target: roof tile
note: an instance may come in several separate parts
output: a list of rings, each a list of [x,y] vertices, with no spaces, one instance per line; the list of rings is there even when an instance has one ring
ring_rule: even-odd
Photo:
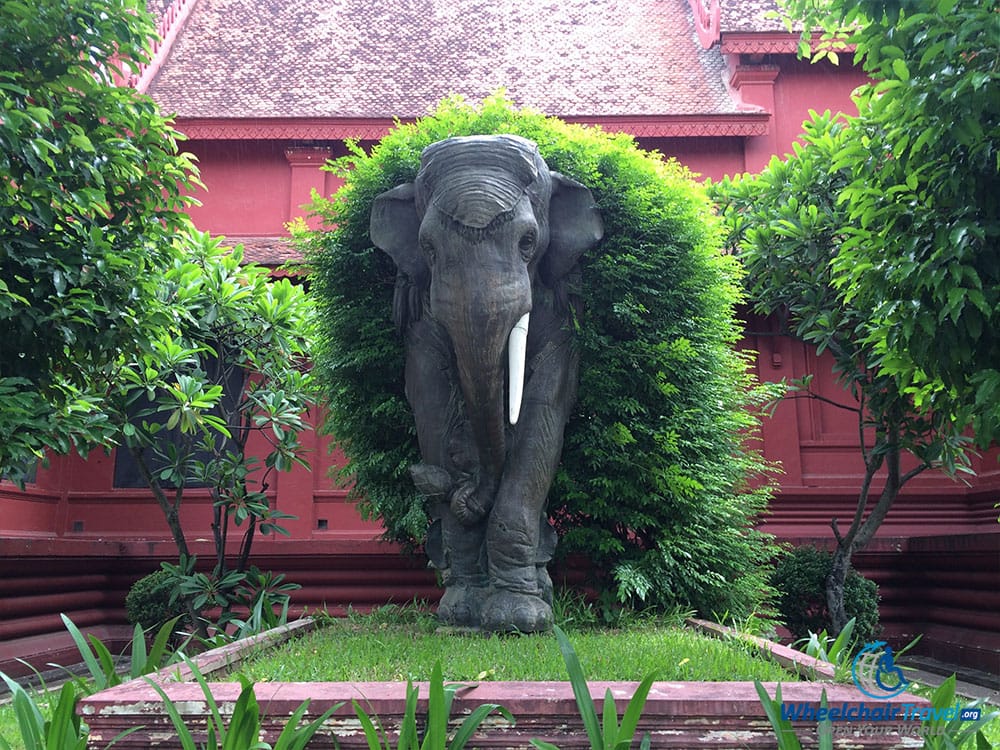
[[[165,110],[187,118],[356,117],[373,118],[421,116],[447,95],[459,94],[476,101],[503,87],[516,103],[562,116],[720,114],[738,112],[723,83],[724,62],[718,48],[703,50],[696,40],[688,0],[346,0],[199,0],[148,91]]]

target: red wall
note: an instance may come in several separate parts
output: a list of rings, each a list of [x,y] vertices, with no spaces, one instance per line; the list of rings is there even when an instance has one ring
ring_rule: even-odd
[[[861,69],[849,64],[851,54],[844,54],[840,66],[833,66],[826,62],[812,64],[806,61],[790,59],[782,61],[780,73],[775,82],[774,91],[774,112],[781,114],[775,120],[776,154],[783,155],[791,152],[791,145],[802,132],[801,123],[809,118],[809,111],[814,110],[821,113],[826,110],[856,114],[857,110],[851,98],[851,92],[868,80]]]

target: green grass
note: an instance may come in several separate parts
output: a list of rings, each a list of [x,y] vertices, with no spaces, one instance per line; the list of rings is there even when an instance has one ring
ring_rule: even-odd
[[[441,663],[446,680],[566,680],[568,676],[554,635],[492,636],[438,632],[439,625],[430,613],[395,608],[368,616],[328,621],[325,626],[279,647],[252,656],[240,665],[239,671],[256,681],[384,681],[427,680],[436,661]],[[651,619],[635,619],[625,627],[604,629],[563,624],[590,680],[639,680],[653,670],[659,680],[795,680],[792,674],[734,644],[703,636],[680,626]]]

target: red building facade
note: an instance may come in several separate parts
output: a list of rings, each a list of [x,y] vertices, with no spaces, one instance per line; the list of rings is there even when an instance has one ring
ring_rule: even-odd
[[[293,257],[285,225],[302,214],[312,192],[335,193],[339,179],[320,167],[345,152],[344,138],[370,146],[394,124],[426,114],[443,96],[459,94],[476,101],[502,87],[518,105],[635,136],[641,146],[675,158],[706,178],[760,170],[772,157],[788,152],[810,110],[852,111],[850,92],[866,79],[852,65],[810,64],[795,58],[797,38],[765,14],[774,7],[765,0],[651,0],[484,4],[470,0],[316,4],[298,0],[165,0],[157,55],[133,84],[153,97],[189,138],[183,147],[197,156],[204,188],[192,213],[196,226],[244,244],[249,259],[276,266]],[[115,453],[55,457],[24,490],[0,481],[0,670],[16,656],[44,654],[44,663],[68,645],[57,613],[66,611],[78,624],[114,635],[123,624],[123,596],[134,580],[176,554],[158,507],[144,489],[115,486]],[[1000,536],[995,505],[1000,485],[996,456],[977,459],[977,476],[965,485],[929,472],[908,486],[860,565],[882,585],[884,619],[890,637],[923,632],[925,651],[1000,671]],[[297,468],[272,484],[272,503],[298,519],[287,523],[291,538],[257,542],[258,564],[285,572],[303,587],[295,603],[310,607],[368,606],[416,596],[434,598],[433,580],[419,558],[407,559],[377,541],[379,525],[362,520],[329,474],[342,458],[312,434],[312,471]],[[830,518],[850,518],[863,469],[856,443],[856,427],[842,411],[815,401],[790,401],[762,426],[763,453],[783,466],[778,495],[763,526],[785,540],[831,542]],[[755,351],[761,380],[793,379],[811,372],[825,395],[846,399],[824,359],[807,346],[777,335],[770,320],[749,320],[745,345]],[[208,530],[210,500],[195,490],[184,501],[185,526]]]

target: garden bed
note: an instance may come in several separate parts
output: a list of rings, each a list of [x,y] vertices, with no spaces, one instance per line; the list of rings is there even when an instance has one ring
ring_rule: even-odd
[[[775,737],[752,682],[703,682],[667,681],[653,683],[639,726],[639,733],[650,732],[654,748],[752,748],[775,747]],[[498,716],[487,720],[471,745],[484,748],[525,748],[531,738],[542,738],[567,749],[589,747],[570,684],[565,681],[488,681],[458,692],[451,715],[460,719],[482,703],[502,703],[517,719],[513,726]],[[404,711],[406,686],[403,682],[257,682],[254,691],[264,714],[264,739],[273,742],[289,714],[305,700],[311,701],[304,720],[315,718],[337,703],[346,702],[327,722],[309,747],[332,747],[334,738],[341,748],[369,747],[350,703],[356,699],[369,714],[376,715],[390,734],[398,729]],[[90,747],[103,747],[121,732],[139,726],[143,727],[116,743],[115,748],[180,747],[161,697],[147,680],[136,680],[82,699],[79,710],[90,727]],[[233,644],[200,655],[195,661],[202,673],[215,676],[235,666],[250,655],[313,628],[312,620],[301,620],[242,643]],[[196,735],[204,726],[208,706],[201,688],[183,668],[171,667],[153,676]],[[897,733],[919,727],[916,722],[835,725],[835,730],[849,728],[853,731],[834,737],[835,746],[874,748],[920,747],[918,739]],[[829,705],[860,711],[862,696],[854,686],[792,681],[781,684],[784,702],[817,706],[825,689]],[[599,710],[606,690],[611,689],[620,713],[638,684],[634,682],[593,682],[588,684]],[[223,711],[232,706],[241,690],[240,683],[212,681],[209,687]],[[805,746],[816,745],[816,721],[794,724]],[[889,709],[906,704],[927,705],[925,700],[904,694],[878,704]],[[421,691],[420,712],[426,711],[427,684],[417,683]],[[775,683],[764,683],[770,695],[774,695]]]

